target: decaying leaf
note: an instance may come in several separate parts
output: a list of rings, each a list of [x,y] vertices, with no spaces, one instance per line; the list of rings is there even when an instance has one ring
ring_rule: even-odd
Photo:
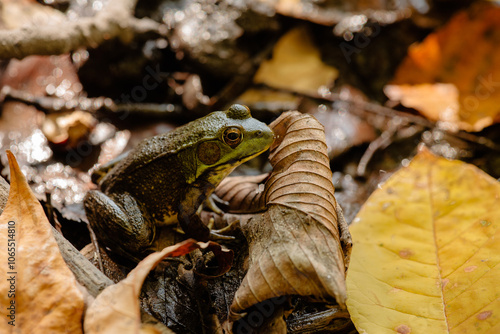
[[[289,295],[310,296],[319,300],[335,299],[340,305],[344,305],[346,296],[344,279],[349,250],[349,237],[345,222],[339,222],[331,177],[323,127],[314,117],[296,112],[286,112],[270,125],[275,134],[276,139],[271,148],[270,160],[274,170],[267,179],[264,187],[256,184],[262,180],[262,176],[250,180],[240,179],[242,186],[237,193],[226,186],[235,180],[224,180],[220,187],[226,193],[221,195],[218,188],[217,194],[234,205],[238,203],[252,209],[267,207],[265,213],[255,213],[251,219],[241,224],[249,243],[249,269],[241,285],[235,295],[230,311],[230,319],[234,321],[242,316],[243,311],[260,302]],[[250,181],[256,182],[253,186]],[[235,190],[237,185],[233,183]]]
[[[139,296],[141,292],[141,288],[146,277],[150,272],[154,268],[166,257],[179,257],[199,248],[207,248],[218,254],[219,258],[232,258],[232,251],[224,250],[218,245],[212,242],[204,243],[196,243],[194,239],[189,239],[172,246],[164,248],[161,252],[156,252],[151,254],[139,263],[128,275],[125,279],[114,285],[108,287],[100,294],[89,308],[86,314],[84,325],[85,333],[90,334],[118,333],[125,334],[129,333],[133,334],[140,333],[160,333],[157,328],[153,328],[149,325],[145,324],[141,324],[141,318],[139,300]],[[166,327],[162,328],[164,334],[170,332]],[[230,265],[226,265],[224,269],[225,271],[229,270]],[[222,261],[226,264],[229,261]],[[220,253],[225,253],[225,256]]]
[[[321,86],[330,84],[336,79],[338,72],[336,69],[323,63],[321,59],[319,50],[313,45],[311,38],[307,30],[303,27],[299,27],[291,30],[278,41],[273,51],[273,58],[262,63],[254,78],[254,83],[264,83],[274,88],[278,88],[303,93],[311,93],[315,94]]]
[[[458,97],[454,97],[452,92],[445,100],[452,100],[449,106],[440,101],[441,111],[435,111],[434,99],[441,99],[442,91],[436,85],[433,91],[428,91],[425,95],[435,97],[427,98],[416,105],[404,102],[418,91],[422,92],[421,88],[410,89],[407,87],[402,90],[403,96],[400,100],[404,106],[416,108],[431,119],[440,119],[444,117],[439,114],[445,112],[444,119],[456,119],[457,126],[461,129],[469,131],[479,131],[497,121],[500,117],[500,42],[500,8],[492,4],[483,3],[465,11],[459,12],[441,29],[430,35],[421,43],[410,48],[407,56],[398,69],[392,82],[393,85],[413,85],[442,83],[453,84],[459,92]]]
[[[82,294],[78,288],[75,278],[60,254],[58,246],[52,234],[51,227],[40,204],[31,191],[12,153],[7,151],[10,166],[11,182],[9,197],[7,204],[0,218],[0,240],[6,248],[0,256],[2,263],[0,274],[2,278],[0,285],[0,305],[4,313],[4,319],[0,323],[0,333],[82,333],[81,324],[84,305]],[[5,319],[6,311],[9,316]],[[13,321],[14,326],[8,322]],[[13,305],[15,309],[11,312]]]
[[[500,209],[498,202],[500,195],[500,184],[474,166],[433,156],[428,150],[422,150],[407,167],[402,169],[395,174],[379,189],[366,202],[351,226],[354,247],[347,278],[348,296],[347,304],[352,320],[360,333],[498,333],[500,329],[500,265]]]

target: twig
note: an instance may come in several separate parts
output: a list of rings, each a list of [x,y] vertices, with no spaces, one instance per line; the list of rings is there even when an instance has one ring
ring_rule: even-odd
[[[366,172],[366,168],[372,157],[377,150],[383,149],[390,145],[392,141],[392,138],[398,130],[392,127],[385,131],[377,138],[371,142],[361,158],[358,164],[357,171],[358,176],[364,176]]]
[[[106,7],[101,10],[93,17],[82,17],[75,21],[67,20],[56,25],[31,26],[10,30],[0,30],[0,58],[16,58],[21,59],[30,55],[50,55],[63,54],[84,47],[90,47],[95,48],[106,40],[117,37],[125,41],[130,41],[136,34],[153,33],[163,36],[166,32],[165,26],[148,18],[139,19],[134,17],[133,13],[137,0],[110,0]]]
[[[33,106],[39,110],[48,113],[79,110],[94,113],[103,113],[107,114],[118,113],[141,114],[141,115],[160,116],[179,114],[181,110],[178,106],[171,104],[139,103],[115,103],[112,99],[105,97],[88,98],[86,97],[78,97],[67,101],[58,97],[42,96],[36,96],[30,93],[15,89],[5,85],[0,92],[0,104],[6,101],[15,101],[24,103]]]
[[[330,333],[340,331],[350,325],[349,314],[346,310],[342,310],[339,306],[333,306],[325,310],[310,312],[303,314],[298,314],[287,321],[288,333],[314,333],[318,331],[326,330]]]
[[[64,259],[66,263],[75,276],[78,282],[85,287],[90,294],[95,297],[104,289],[114,283],[92,264],[69,242],[56,230],[52,227],[52,231]]]

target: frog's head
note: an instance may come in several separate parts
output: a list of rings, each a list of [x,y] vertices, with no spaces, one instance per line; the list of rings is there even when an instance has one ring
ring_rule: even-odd
[[[208,175],[212,184],[216,185],[237,166],[246,161],[262,153],[268,149],[273,141],[274,135],[271,129],[264,123],[259,121],[251,116],[249,108],[242,105],[234,104],[226,111],[221,111],[215,112],[205,117],[203,123],[210,135],[198,144],[196,151],[196,156],[198,161],[196,175],[198,177],[203,174]]]

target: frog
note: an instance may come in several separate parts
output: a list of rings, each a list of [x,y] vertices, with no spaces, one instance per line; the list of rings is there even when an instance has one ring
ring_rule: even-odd
[[[170,131],[144,140],[127,154],[105,167],[105,172],[97,177],[98,189],[88,191],[84,199],[84,208],[91,227],[100,243],[121,257],[137,262],[151,252],[158,229],[175,224],[189,237],[201,241],[207,241],[218,234],[202,222],[200,215],[202,208],[206,205],[219,215],[223,213],[213,201],[214,191],[221,181],[239,165],[266,151],[272,144],[274,137],[272,130],[264,123],[252,117],[250,110],[246,105],[234,104],[225,111],[216,111]]]

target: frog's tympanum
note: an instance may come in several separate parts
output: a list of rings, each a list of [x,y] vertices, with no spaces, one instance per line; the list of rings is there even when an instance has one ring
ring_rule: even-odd
[[[100,191],[89,191],[84,200],[85,210],[90,223],[98,238],[113,251],[130,259],[140,259],[148,253],[154,240],[157,227],[178,223],[187,236],[202,241],[209,240],[210,230],[202,222],[199,216],[202,206],[206,201],[220,214],[210,197],[217,186],[235,167],[267,150],[273,141],[273,133],[268,126],[252,117],[248,108],[241,105],[233,105],[226,111],[218,111],[180,127],[170,132],[147,139],[142,142],[124,158],[114,164],[107,174],[99,180]]]

